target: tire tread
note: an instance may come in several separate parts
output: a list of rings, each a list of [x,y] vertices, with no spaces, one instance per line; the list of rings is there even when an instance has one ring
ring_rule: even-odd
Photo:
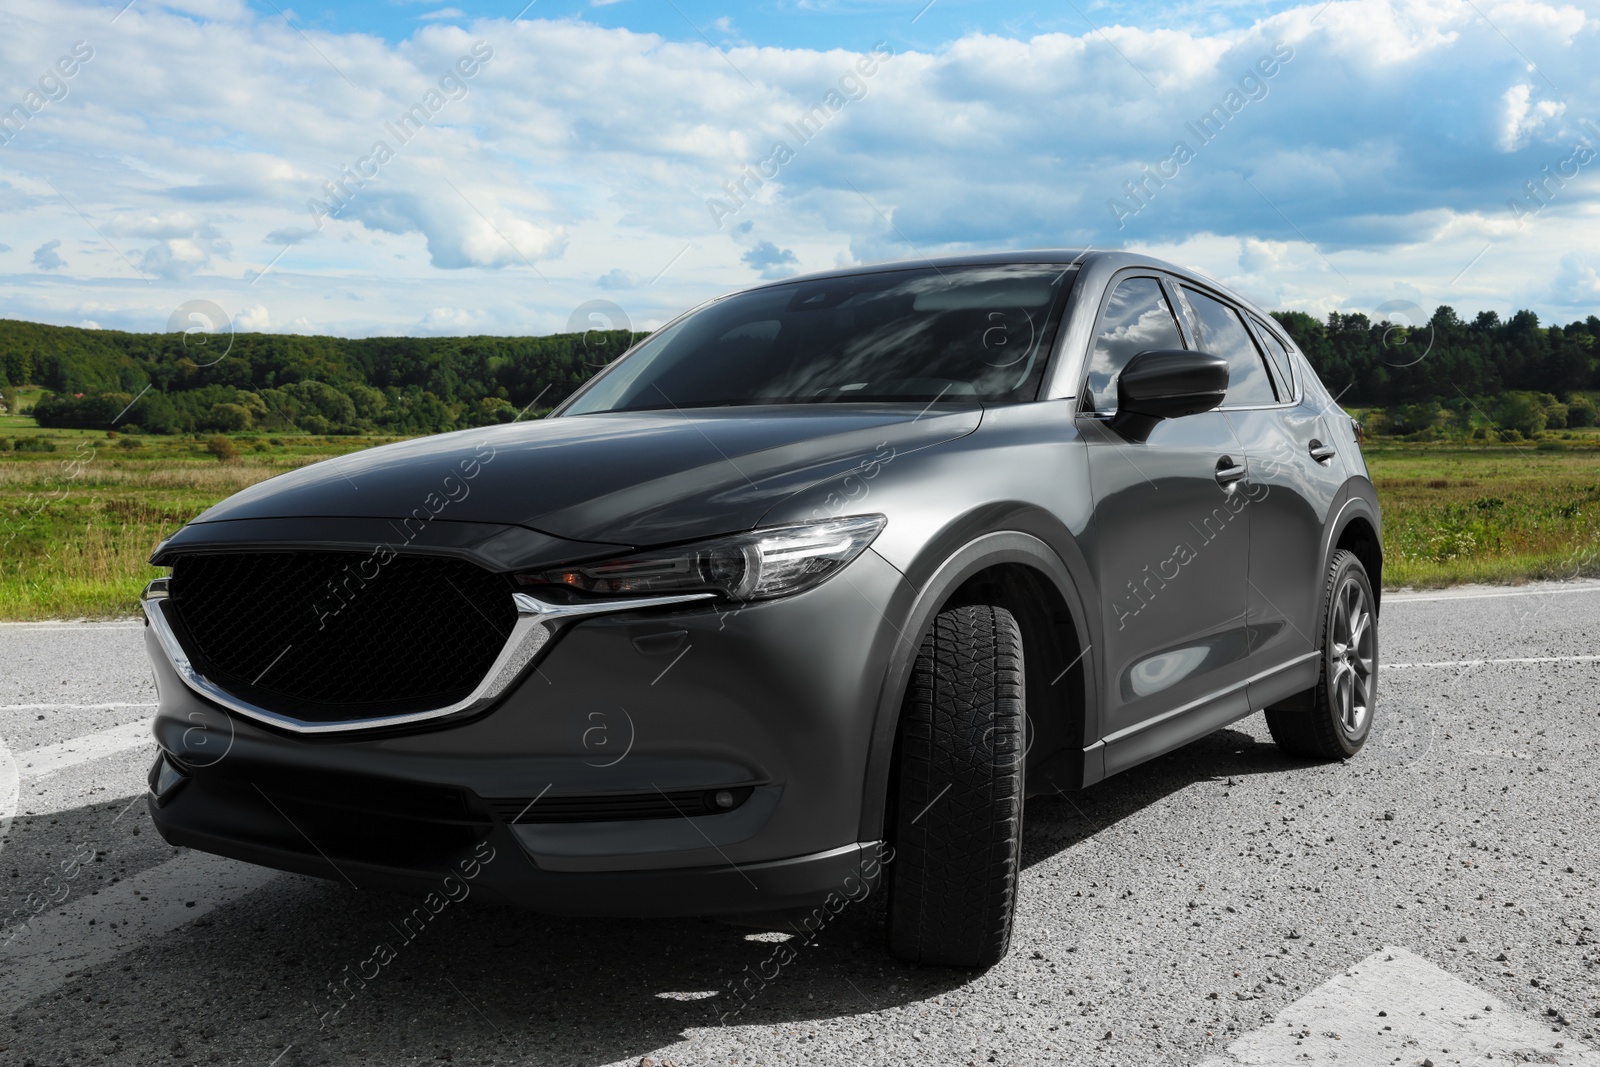
[[[983,968],[999,961],[1008,951],[1018,886],[1023,802],[1023,658],[1020,628],[1009,612],[995,605],[968,605],[941,611],[919,650],[903,712],[889,927],[891,952],[913,963]]]

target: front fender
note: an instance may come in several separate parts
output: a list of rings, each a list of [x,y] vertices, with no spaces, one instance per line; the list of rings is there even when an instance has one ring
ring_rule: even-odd
[[[1070,742],[1063,758],[1082,761],[1082,785],[1103,777],[1098,740],[1101,735],[1096,694],[1099,690],[1094,657],[1087,653],[1098,643],[1098,612],[1086,611],[1087,567],[1073,542],[1069,561],[1034,533],[1013,529],[985,533],[965,541],[952,551],[940,552],[940,543],[960,536],[961,523],[934,540],[905,576],[916,592],[902,618],[893,623],[898,631],[879,693],[862,800],[861,832],[881,838],[901,709],[918,649],[938,613],[962,585],[982,571],[1005,565],[1019,565],[1038,573],[1060,594],[1085,652],[1077,664],[1082,667],[1083,733],[1075,748]]]

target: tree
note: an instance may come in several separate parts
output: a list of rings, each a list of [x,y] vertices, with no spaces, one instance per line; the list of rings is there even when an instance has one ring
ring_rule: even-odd
[[[215,430],[225,432],[237,432],[249,429],[252,423],[251,412],[243,406],[235,403],[219,403],[212,405],[200,424],[203,429]]]
[[[1507,395],[1496,417],[1497,424],[1504,429],[1517,431],[1523,437],[1532,437],[1545,429],[1547,422],[1546,409],[1537,395],[1525,392],[1518,392]]]

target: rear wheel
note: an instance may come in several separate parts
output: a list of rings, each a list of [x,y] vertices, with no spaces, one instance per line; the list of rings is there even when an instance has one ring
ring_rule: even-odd
[[[989,967],[1004,957],[1009,947],[1020,866],[1024,757],[1024,668],[1020,628],[1009,611],[995,606],[969,605],[941,611],[919,650],[902,713],[898,743],[898,773],[893,805],[888,929],[890,953],[909,962],[960,967]]]
[[[1297,700],[1266,711],[1266,719],[1273,739],[1284,752],[1323,759],[1347,759],[1361,750],[1370,734],[1375,708],[1378,660],[1375,599],[1365,568],[1353,553],[1342,550],[1335,553],[1329,569],[1319,634],[1320,674],[1316,687]]]

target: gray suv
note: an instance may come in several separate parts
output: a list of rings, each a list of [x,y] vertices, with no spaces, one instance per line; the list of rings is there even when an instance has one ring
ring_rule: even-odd
[[[1026,796],[1085,787],[1263,709],[1278,746],[1295,755],[1338,760],[1358,753],[1373,726],[1381,554],[1379,509],[1352,424],[1271,317],[1199,275],[1139,254],[1029,251],[857,268],[769,284],[715,300],[666,325],[606,368],[546,418],[404,442],[318,463],[250,488],[211,508],[159,547],[152,561],[172,569],[142,599],[160,696],[149,810],[166,841],[293,871],[431,894],[451,878],[491,897],[558,914],[746,916],[806,908],[821,918],[880,886],[887,890],[889,950],[905,960],[973,968],[1000,960],[1010,943]]]

